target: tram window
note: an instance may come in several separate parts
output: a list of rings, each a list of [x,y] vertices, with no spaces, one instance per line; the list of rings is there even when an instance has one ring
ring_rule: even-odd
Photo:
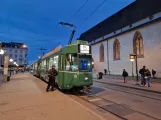
[[[91,58],[91,56],[89,55],[80,55],[79,60],[80,58],[80,71],[92,71]]]
[[[58,69],[58,56],[55,56],[54,59],[54,64],[56,69]]]
[[[46,69],[46,60],[43,60],[41,65],[41,69]]]
[[[49,70],[52,66],[53,64],[54,66],[54,58],[52,58],[54,57],[50,58],[49,63]]]
[[[68,71],[78,71],[78,65],[77,58],[77,54],[66,54],[66,65],[65,70]]]

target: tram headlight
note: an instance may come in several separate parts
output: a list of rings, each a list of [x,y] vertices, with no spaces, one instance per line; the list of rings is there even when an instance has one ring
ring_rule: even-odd
[[[85,77],[85,80],[88,80],[88,77]]]

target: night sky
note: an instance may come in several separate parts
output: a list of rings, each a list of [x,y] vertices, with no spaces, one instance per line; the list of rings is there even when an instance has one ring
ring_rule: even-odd
[[[67,44],[71,33],[68,28],[62,26],[57,23],[62,22],[68,22],[73,24],[77,27],[75,35],[73,40],[76,40],[80,35],[82,33],[86,31],[92,27],[123,8],[133,2],[135,0],[106,0],[92,15],[91,13],[105,0],[1,0],[0,3],[0,41],[7,42],[23,42],[28,46],[29,50],[29,54],[28,59],[29,63],[30,63],[38,58],[38,56],[42,55],[41,51],[39,50],[41,46],[42,47],[47,49],[45,52],[49,51],[54,48],[60,44],[63,46]],[[82,9],[78,12],[79,8],[85,3],[86,3]]]

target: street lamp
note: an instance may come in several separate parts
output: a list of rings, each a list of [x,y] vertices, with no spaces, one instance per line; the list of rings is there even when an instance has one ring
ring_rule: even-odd
[[[9,72],[10,70],[10,77],[11,75],[12,68],[10,63],[9,69],[10,67]],[[11,64],[13,61],[13,59],[12,59],[9,60]]]
[[[133,62],[135,61],[135,57],[132,55],[130,55],[130,60],[132,63],[132,77],[134,77],[133,66]]]
[[[26,48],[27,48],[27,46],[25,44],[21,47]]]
[[[4,50],[2,49],[0,49],[0,55],[3,55],[4,54]]]
[[[13,59],[8,60],[11,62],[13,62]]]
[[[16,65],[16,62],[13,63]]]
[[[136,64],[136,81],[137,81],[137,83],[136,84],[140,84],[138,83],[138,62],[137,62],[137,55],[136,54],[130,54],[130,61],[132,61],[132,64],[133,64],[133,61],[135,61],[135,64]],[[134,67],[132,66],[132,67]],[[132,69],[134,69],[132,68]]]

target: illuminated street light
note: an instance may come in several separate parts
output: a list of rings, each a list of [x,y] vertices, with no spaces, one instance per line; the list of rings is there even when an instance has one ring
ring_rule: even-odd
[[[27,48],[27,46],[25,45],[22,46],[23,48]]]
[[[134,59],[130,59],[131,62],[134,62]]]
[[[138,81],[138,64],[137,55],[135,54],[130,54],[130,61],[132,61],[132,75],[133,73],[133,61],[135,61],[136,67],[136,78],[137,84],[136,82],[137,86],[139,84]]]
[[[13,62],[13,59],[8,60],[11,62]]]
[[[4,54],[4,50],[2,49],[0,49],[0,55],[3,55]]]
[[[16,62],[13,63],[16,65]]]

